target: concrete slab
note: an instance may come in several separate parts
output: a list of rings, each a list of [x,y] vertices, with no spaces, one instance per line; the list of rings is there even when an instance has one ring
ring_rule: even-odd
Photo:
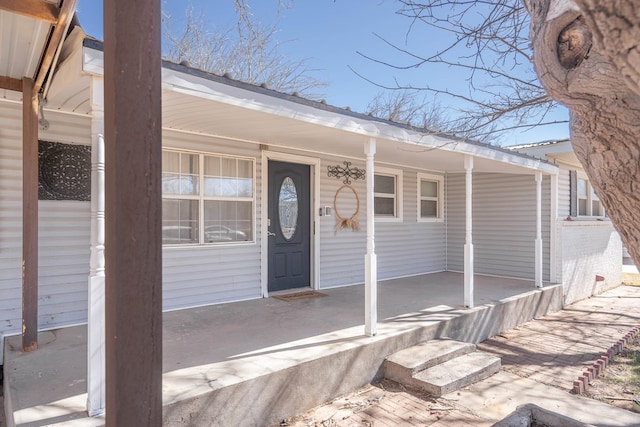
[[[476,347],[475,344],[447,339],[439,339],[422,342],[417,345],[399,351],[386,358],[384,364],[384,377],[402,384],[410,384],[412,376],[420,371],[427,369],[462,355],[475,351]]]
[[[486,378],[494,374],[500,370],[500,358],[483,352],[473,352],[455,358],[422,371],[414,375],[413,385],[418,386],[432,395],[439,396],[452,392]]]
[[[377,337],[367,337],[363,335],[364,303],[364,286],[324,290],[328,297],[286,302],[270,298],[164,313],[164,368],[163,385],[164,417],[166,425],[269,425],[362,386],[381,376],[382,360],[389,354],[426,340],[444,336],[471,342],[477,342],[561,307],[561,286],[550,286],[536,291],[532,282],[479,276],[475,277],[476,309],[462,308],[462,275],[455,273],[437,273],[379,283],[378,297],[380,322]],[[83,408],[86,394],[86,326],[80,326],[53,331],[54,341],[42,342],[39,351],[23,355],[13,337],[6,340],[5,363],[6,384],[5,395],[9,426],[18,425],[100,425],[102,421],[87,418]]]
[[[619,427],[640,426],[640,414],[629,412],[602,402],[576,395],[572,395],[561,389],[507,372],[501,371],[496,374],[467,388],[443,396],[444,399],[475,414],[481,418],[491,420],[499,420],[506,417],[522,405],[531,403],[549,411],[564,415],[574,420],[597,426]]]

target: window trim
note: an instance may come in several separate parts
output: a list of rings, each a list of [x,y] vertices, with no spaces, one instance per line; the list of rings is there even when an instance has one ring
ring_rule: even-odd
[[[444,176],[425,173],[417,173],[417,189],[416,194],[417,206],[417,222],[444,222]],[[428,181],[434,181],[438,183],[437,206],[437,217],[427,217],[425,218],[421,216],[421,202],[423,199],[421,192],[421,183],[423,180]],[[433,200],[433,198],[426,198],[423,200]]]
[[[576,188],[570,189],[570,206],[575,205],[575,212],[570,212],[570,217],[579,220],[599,220],[608,219],[603,205],[600,199],[598,198],[603,215],[593,215],[593,201],[596,200],[592,197],[593,193],[593,188],[588,177],[584,171],[576,170],[570,170],[570,187],[574,187]],[[586,198],[580,197],[579,190],[579,181],[581,180],[585,181],[587,194]],[[580,213],[580,200],[586,200],[587,215],[581,215]]]
[[[199,188],[199,195],[181,194],[168,194],[162,193],[162,199],[185,200],[196,200],[199,202],[198,211],[198,226],[199,230],[197,243],[163,243],[162,246],[169,248],[199,247],[251,245],[257,244],[256,233],[256,227],[257,219],[256,208],[257,192],[256,159],[252,157],[234,155],[225,153],[209,152],[169,147],[163,147],[162,151],[186,154],[193,154],[198,155],[198,162],[199,170],[198,174]],[[204,202],[212,200],[245,201],[252,203],[252,215],[251,224],[252,230],[250,238],[245,241],[215,242],[204,242]],[[237,160],[245,160],[251,162],[252,168],[253,193],[251,197],[231,197],[209,196],[204,195],[204,162],[205,156],[216,156],[230,158]]]
[[[403,171],[400,169],[396,169],[376,166],[374,169],[374,220],[377,222],[403,222]],[[376,195],[375,190],[375,175],[390,176],[394,177],[395,185],[395,210],[396,212],[394,216],[380,216],[375,214],[375,199]]]

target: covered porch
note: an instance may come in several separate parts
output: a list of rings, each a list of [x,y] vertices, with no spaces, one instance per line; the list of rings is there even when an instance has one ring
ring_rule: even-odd
[[[322,290],[325,296],[288,301],[270,298],[165,312],[163,321],[163,391],[164,421],[169,425],[205,422],[220,425],[270,425],[363,385],[379,377],[382,361],[388,354],[427,339],[447,337],[473,342],[478,342],[533,318],[562,308],[562,287],[558,284],[535,289],[534,281],[500,278],[478,275],[474,276],[476,308],[463,308],[464,277],[462,273],[442,272],[379,282],[378,291],[379,333],[373,337],[363,335],[364,299],[365,286],[361,285]],[[87,329],[85,325],[41,332],[39,352],[22,353],[19,336],[7,338],[5,348],[5,394],[8,425],[103,425],[104,418],[88,418],[86,411],[87,390],[86,373]]]

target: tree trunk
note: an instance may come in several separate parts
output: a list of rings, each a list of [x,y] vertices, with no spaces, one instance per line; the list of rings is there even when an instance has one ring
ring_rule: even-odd
[[[569,108],[571,119],[570,125],[572,145],[606,211],[636,264],[640,267],[640,2],[625,0],[523,0],[532,17],[530,37],[534,51],[534,63],[539,77],[549,95]]]

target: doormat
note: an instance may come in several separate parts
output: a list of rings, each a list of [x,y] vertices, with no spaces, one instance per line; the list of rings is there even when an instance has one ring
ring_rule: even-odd
[[[315,291],[304,291],[288,294],[273,296],[273,298],[279,299],[285,301],[294,301],[304,299],[322,297],[324,297],[328,295]]]

